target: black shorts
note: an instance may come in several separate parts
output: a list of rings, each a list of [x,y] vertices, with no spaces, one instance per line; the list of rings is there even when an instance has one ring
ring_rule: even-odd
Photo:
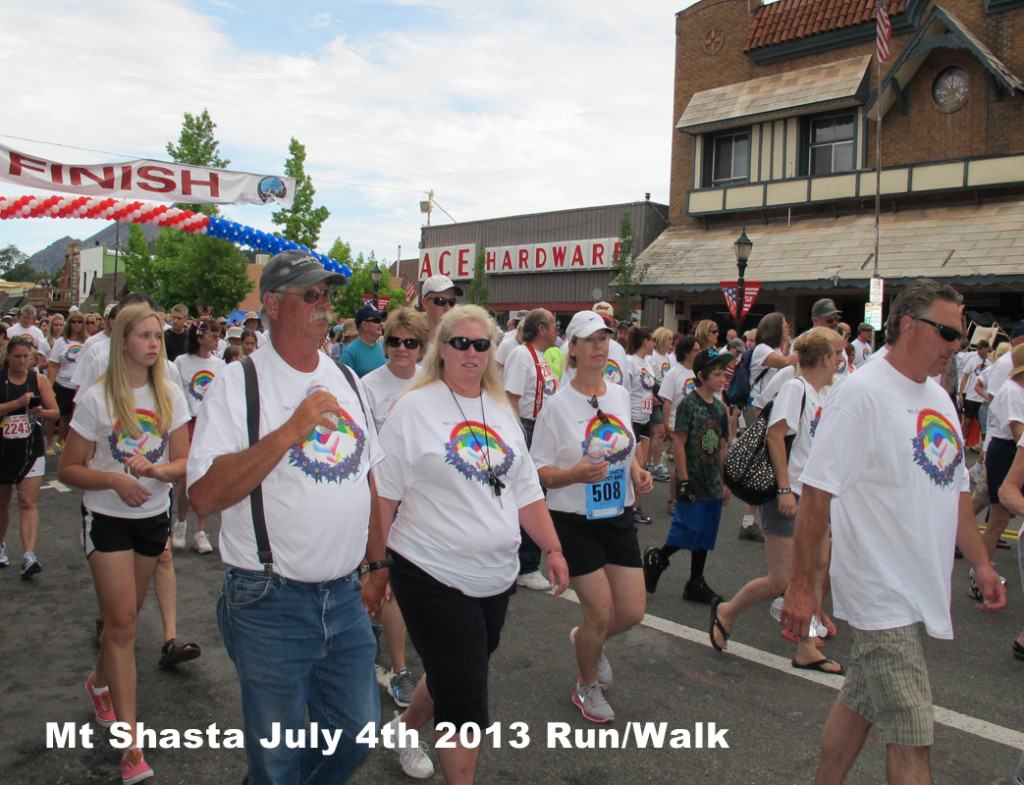
[[[90,511],[82,505],[83,523],[83,544],[87,558],[94,551],[109,552],[133,551],[141,556],[158,557],[165,550],[170,532],[170,518],[168,512],[145,518],[132,519],[109,516],[102,513]]]
[[[965,398],[963,404],[963,414],[966,419],[979,419],[979,413],[982,403],[978,401],[975,401]]]
[[[993,437],[990,441],[985,456],[985,467],[990,505],[999,503],[998,492],[1005,479],[1014,460],[1017,448],[1016,443],[1010,440]]]
[[[390,571],[390,583],[412,641],[422,661],[430,694],[434,702],[434,723],[451,722],[457,727],[473,721],[483,728],[489,724],[487,684],[489,657],[498,647],[510,596],[515,590],[515,584],[500,594],[488,597],[469,597],[457,589],[442,584],[409,560],[389,549],[395,561]]]
[[[649,421],[641,424],[634,421],[632,423],[634,434],[636,441],[643,439],[650,439],[651,431]]]
[[[642,560],[637,537],[637,530],[632,521],[632,510],[628,507],[623,515],[613,518],[592,520],[582,515],[551,510],[551,515],[569,570],[570,578],[594,573],[608,564],[626,567],[642,568]]]
[[[60,414],[61,419],[69,422],[72,417],[74,408],[74,399],[77,389],[68,388],[56,383],[54,385],[54,391]]]

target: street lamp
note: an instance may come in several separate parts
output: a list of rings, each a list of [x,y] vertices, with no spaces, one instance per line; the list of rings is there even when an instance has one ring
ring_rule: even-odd
[[[375,265],[370,274],[373,285],[374,299],[374,309],[379,311],[379,302],[378,298],[379,286],[382,274],[378,264],[375,261]]]
[[[737,320],[738,332],[742,332],[742,325],[745,294],[745,272],[753,244],[746,235],[744,227],[741,236],[734,242],[734,249],[737,262],[738,275],[737,296]]]

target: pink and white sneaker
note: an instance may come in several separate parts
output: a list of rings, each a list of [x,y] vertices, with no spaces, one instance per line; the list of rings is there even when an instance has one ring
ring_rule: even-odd
[[[123,785],[133,785],[137,783],[153,777],[154,773],[143,757],[142,751],[138,747],[133,747],[126,751],[121,761],[121,773]]]
[[[103,688],[101,692],[97,695],[94,689],[93,675],[91,672],[86,681],[86,687],[87,693],[92,701],[97,724],[103,727],[110,727],[116,719],[113,708],[109,688]]]

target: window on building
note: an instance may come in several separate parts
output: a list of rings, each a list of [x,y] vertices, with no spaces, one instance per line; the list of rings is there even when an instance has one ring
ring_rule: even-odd
[[[731,132],[715,135],[708,139],[703,179],[705,186],[717,186],[745,182],[749,179],[749,163],[750,135],[748,130],[738,132]]]
[[[855,112],[850,112],[813,118],[809,120],[807,128],[807,173],[813,176],[853,171],[855,167],[854,161],[855,147]]]

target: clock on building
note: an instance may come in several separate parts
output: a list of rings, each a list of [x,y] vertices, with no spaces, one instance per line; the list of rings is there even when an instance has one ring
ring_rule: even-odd
[[[969,86],[969,77],[963,70],[957,67],[951,67],[941,72],[934,82],[932,91],[933,99],[939,108],[947,112],[952,112],[963,106],[967,98]]]

